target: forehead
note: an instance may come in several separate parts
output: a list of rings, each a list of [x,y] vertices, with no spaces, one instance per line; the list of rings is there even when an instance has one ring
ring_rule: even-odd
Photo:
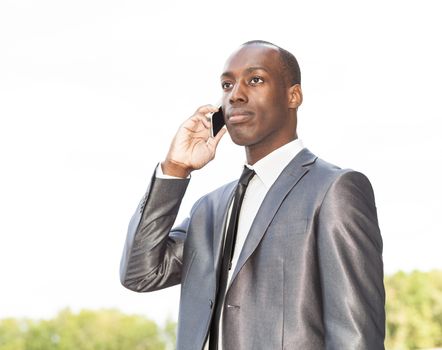
[[[261,67],[266,70],[271,74],[279,75],[281,71],[281,66],[280,55],[278,49],[269,45],[247,45],[241,47],[232,54],[227,60],[224,67],[223,75],[228,74],[239,75],[245,71],[252,67]]]

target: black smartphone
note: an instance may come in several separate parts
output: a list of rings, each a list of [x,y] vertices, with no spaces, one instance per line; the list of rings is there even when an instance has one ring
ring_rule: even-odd
[[[212,122],[211,135],[213,137],[217,136],[216,135],[222,128],[225,124],[223,110],[222,112],[222,107],[219,107],[219,110],[213,114],[211,118]]]

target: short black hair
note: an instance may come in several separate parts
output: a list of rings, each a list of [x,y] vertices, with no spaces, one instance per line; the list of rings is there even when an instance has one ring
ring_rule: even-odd
[[[297,60],[293,54],[286,50],[270,42],[262,40],[251,40],[253,41],[248,41],[242,44],[242,46],[251,45],[260,45],[258,44],[268,45],[272,46],[278,49],[280,56],[281,64],[283,73],[286,78],[286,82],[291,85],[300,84],[301,82],[301,73],[299,65]]]

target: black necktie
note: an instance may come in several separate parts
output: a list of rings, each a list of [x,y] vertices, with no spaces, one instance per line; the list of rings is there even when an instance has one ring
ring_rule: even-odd
[[[215,304],[215,311],[211,322],[209,350],[218,350],[218,336],[219,332],[221,311],[224,304],[223,300],[225,295],[227,285],[228,277],[234,250],[237,232],[238,220],[242,203],[246,189],[250,181],[255,174],[254,170],[245,167],[237,185],[229,222],[228,228],[226,232],[223,255],[221,265],[217,296]]]

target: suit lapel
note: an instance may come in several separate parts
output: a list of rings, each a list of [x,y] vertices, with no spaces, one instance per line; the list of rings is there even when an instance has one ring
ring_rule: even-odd
[[[244,264],[255,250],[267,230],[270,223],[287,195],[299,181],[309,170],[309,166],[316,160],[316,156],[306,149],[304,149],[297,155],[296,155],[283,171],[269,190],[263,201],[253,222],[243,247],[228,287],[229,288]]]

